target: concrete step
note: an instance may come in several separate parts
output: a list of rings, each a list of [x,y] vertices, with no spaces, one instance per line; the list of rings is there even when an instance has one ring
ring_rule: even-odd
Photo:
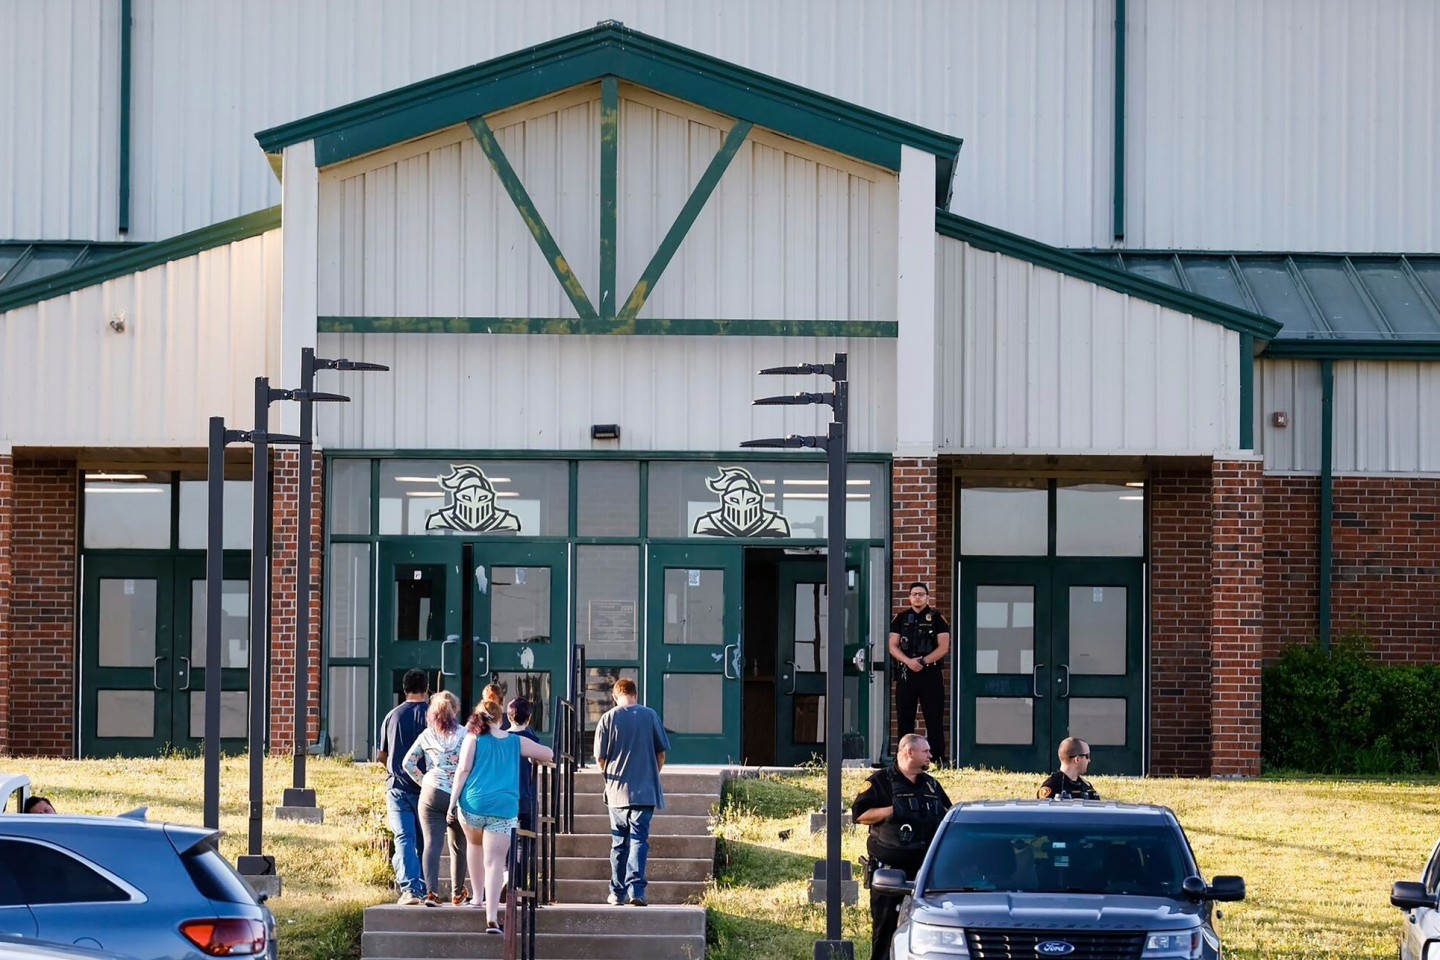
[[[706,816],[672,816],[666,811],[658,813],[652,820],[650,827],[650,836],[706,836],[710,834],[710,819]],[[575,832],[579,834],[604,835],[608,839],[611,827],[609,815],[608,814],[577,814],[574,819]]]
[[[722,777],[719,771],[700,771],[681,769],[665,769],[661,774],[662,787],[667,795],[671,793],[697,793],[708,794],[718,799],[721,793]],[[598,794],[603,791],[603,779],[597,768],[590,766],[576,774],[576,792]]]
[[[665,796],[665,807],[657,812],[657,816],[679,815],[684,816],[708,816],[718,809],[719,798],[717,793],[694,793],[672,792],[667,789]],[[609,814],[602,793],[581,792],[577,790],[575,808],[577,814]]]
[[[537,934],[535,960],[635,960],[640,957],[650,960],[702,960],[706,954],[705,935],[661,935],[637,934],[622,937],[568,934]],[[453,960],[460,957],[469,960],[501,960],[504,956],[504,937],[476,933],[423,935],[415,934],[362,935],[362,960]]]
[[[703,908],[688,906],[615,907],[602,904],[565,903],[542,906],[536,909],[537,934],[692,935],[705,935],[705,914]],[[449,906],[434,908],[388,905],[365,908],[364,928],[367,935],[383,933],[413,935],[428,933],[452,934],[477,933],[484,935],[484,910],[474,908]]]
[[[649,861],[653,864],[658,860],[672,858],[713,860],[715,855],[715,839],[712,835],[682,836],[651,833]],[[608,864],[610,841],[607,818],[605,834],[561,835],[556,838],[557,856],[563,858],[594,858]]]
[[[709,886],[709,881],[652,881],[647,884],[645,898],[651,903],[662,905],[684,904],[697,901]],[[559,901],[566,904],[604,904],[610,891],[608,879],[558,879],[556,883],[556,894]]]
[[[705,882],[711,880],[714,859],[689,858],[667,859],[651,857],[647,863],[646,875],[649,881],[690,881]],[[610,864],[607,857],[556,858],[556,880],[608,880],[610,873]]]

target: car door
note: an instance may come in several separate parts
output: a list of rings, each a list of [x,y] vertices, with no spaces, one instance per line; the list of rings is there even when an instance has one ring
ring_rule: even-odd
[[[1440,957],[1440,910],[1433,906],[1428,908],[1418,908],[1408,911],[1401,937],[1401,960],[1435,960]],[[1427,892],[1433,899],[1440,895],[1440,842],[1436,843],[1421,879]],[[1432,944],[1427,954],[1427,944]]]
[[[145,896],[123,879],[67,850],[44,841],[16,838],[0,838],[0,876],[7,877],[27,906],[32,928],[28,935],[61,943],[77,943],[92,947],[105,947],[105,931],[121,931],[134,922],[136,909],[145,902]]]

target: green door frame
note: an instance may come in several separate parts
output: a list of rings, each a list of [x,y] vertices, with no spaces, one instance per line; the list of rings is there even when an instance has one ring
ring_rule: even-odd
[[[403,697],[401,682],[404,672],[414,667],[427,672],[430,690],[447,689],[461,693],[462,544],[455,539],[437,537],[424,539],[415,538],[380,543],[378,560],[376,645],[377,665],[373,726]]]
[[[1125,743],[1112,745],[1091,743],[1092,767],[1099,773],[1142,774],[1145,695],[1143,615],[1143,561],[1138,559],[1092,558],[971,558],[960,562],[958,612],[960,646],[956,716],[961,737],[956,744],[960,763],[1039,772],[1053,769],[1057,762],[1055,752],[1060,740],[1071,734],[1071,709],[1076,700],[1124,699]],[[980,673],[977,661],[977,587],[982,586],[1029,588],[1032,592],[1033,668]],[[1070,640],[1070,604],[1072,588],[1102,589],[1118,586],[1126,590],[1126,635],[1123,673],[1100,674],[1074,670]],[[977,700],[984,698],[1025,701],[1030,710],[1030,730],[1019,729],[1013,742],[976,744]]]
[[[178,657],[187,657],[186,674],[174,698],[173,717],[173,744],[183,749],[199,752],[203,747],[203,735],[192,735],[190,698],[201,692],[200,702],[202,711],[208,665],[205,661],[204,610],[199,611],[199,632],[195,631],[194,585],[197,581],[204,588],[206,577],[206,559],[204,553],[186,553],[175,556],[174,627],[174,648]],[[239,693],[246,701],[246,716],[248,716],[248,597],[249,557],[247,552],[229,551],[222,558],[222,581],[244,581],[247,590],[245,607],[245,652],[240,655],[240,666],[222,666],[220,670],[221,695]],[[240,754],[247,749],[248,728],[242,723],[236,736],[221,738],[221,748],[225,753]]]
[[[743,602],[743,546],[723,544],[650,544],[647,559],[647,652],[643,677],[646,703],[658,711],[667,725],[672,757],[687,763],[732,763],[741,760],[741,697],[744,656],[742,646]],[[681,715],[678,705],[693,696],[705,703],[718,693],[719,719],[707,729],[681,731],[670,727]],[[703,621],[690,607],[690,590],[707,591],[692,598],[702,604],[706,595],[719,600],[719,620]],[[710,642],[667,642],[667,627],[671,636],[688,636],[692,627]],[[667,709],[667,686],[685,682],[684,694],[677,691],[677,710]],[[684,592],[673,592],[679,578],[667,573],[679,573],[684,579]]]

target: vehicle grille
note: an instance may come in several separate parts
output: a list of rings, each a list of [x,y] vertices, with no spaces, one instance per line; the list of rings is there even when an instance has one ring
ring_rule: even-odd
[[[1048,955],[1037,952],[1038,945],[1051,940],[1071,944],[1075,950],[1064,955],[1064,960],[1135,960],[1141,956],[1145,941],[1145,934],[1140,932],[1070,931],[992,930],[971,928],[966,931],[967,944],[971,957],[981,960],[1037,960]]]

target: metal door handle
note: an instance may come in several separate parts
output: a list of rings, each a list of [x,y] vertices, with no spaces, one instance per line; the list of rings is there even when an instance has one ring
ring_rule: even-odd
[[[791,683],[786,695],[794,695],[796,691],[798,676],[798,670],[796,662],[792,659],[785,662],[790,668],[790,677]]]
[[[1067,664],[1057,665],[1057,670],[1063,670],[1064,674],[1063,679],[1057,675],[1057,685],[1063,684],[1063,692],[1058,694],[1058,699],[1068,699],[1070,694],[1070,670]]]
[[[155,656],[152,668],[152,685],[153,689],[158,691],[163,689],[160,683],[158,674],[160,661],[167,658],[163,656]]]
[[[479,640],[477,636],[472,639],[472,645],[484,648],[484,670],[487,674],[491,672],[490,653],[490,646],[489,642]]]
[[[1045,695],[1042,691],[1040,687],[1039,671],[1045,668],[1045,664],[1036,664],[1032,671],[1032,692],[1034,699],[1044,699]]]
[[[191,665],[190,658],[186,657],[179,658],[183,665],[184,685],[180,688],[181,692],[190,690],[190,683]]]
[[[451,644],[459,644],[459,637],[452,636],[442,642],[440,652],[440,672],[442,676],[455,676],[457,672],[448,670],[445,667],[446,661],[446,648]],[[487,666],[488,664],[488,655],[487,657]]]
[[[738,645],[729,644],[722,647],[722,671],[725,679],[738,679],[738,677],[732,675],[730,671],[730,665],[731,661],[730,654],[731,649]]]

